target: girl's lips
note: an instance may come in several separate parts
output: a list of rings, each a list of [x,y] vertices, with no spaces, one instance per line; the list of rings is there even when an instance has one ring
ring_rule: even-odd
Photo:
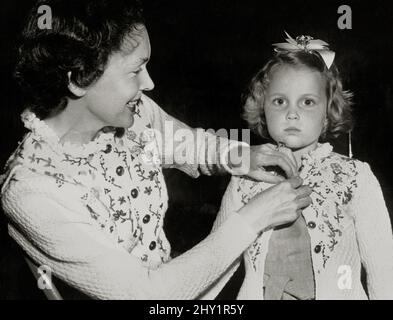
[[[295,132],[300,132],[301,130],[295,127],[290,127],[283,130],[286,132],[290,132],[288,133]]]

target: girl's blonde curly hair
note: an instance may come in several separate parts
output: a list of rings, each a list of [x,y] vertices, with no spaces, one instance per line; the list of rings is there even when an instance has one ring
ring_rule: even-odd
[[[262,69],[253,77],[247,90],[243,97],[244,104],[243,109],[243,117],[247,122],[251,130],[265,138],[269,138],[264,110],[265,94],[270,81],[271,72],[273,68],[280,66],[289,66],[297,68],[307,68],[317,71],[321,73],[326,82],[327,108],[327,123],[321,135],[321,139],[335,138],[343,133],[347,133],[352,130],[353,126],[352,109],[352,93],[343,89],[338,69],[334,64],[328,69],[320,55],[316,52],[296,51],[281,51],[276,53],[274,57],[268,61]]]

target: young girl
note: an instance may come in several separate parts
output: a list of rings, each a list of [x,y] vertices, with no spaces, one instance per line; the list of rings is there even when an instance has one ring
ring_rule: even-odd
[[[284,145],[291,149],[297,161],[300,175],[306,185],[312,188],[312,203],[293,224],[283,226],[263,233],[244,254],[245,278],[238,295],[240,299],[366,299],[367,295],[361,284],[361,265],[365,268],[367,275],[367,290],[369,299],[382,299],[393,298],[393,240],[390,220],[379,184],[368,164],[333,152],[330,143],[317,143],[322,139],[350,131],[351,125],[351,94],[343,90],[338,71],[333,63],[334,53],[328,49],[327,43],[307,36],[300,36],[295,40],[289,37],[286,43],[276,44],[275,54],[252,80],[244,108],[244,115],[250,127],[263,137],[269,137],[280,146]],[[215,227],[221,224],[226,218],[225,213],[231,209],[236,210],[244,205],[254,196],[272,185],[234,177],[228,186]],[[240,264],[239,260],[204,297],[210,299],[218,293]]]

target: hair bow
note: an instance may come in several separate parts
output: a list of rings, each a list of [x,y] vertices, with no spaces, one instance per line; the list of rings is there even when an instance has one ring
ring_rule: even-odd
[[[277,43],[272,45],[276,48],[274,50],[277,52],[281,50],[290,51],[304,51],[309,52],[313,51],[318,52],[324,61],[328,69],[330,68],[334,60],[335,52],[329,49],[329,44],[323,41],[318,39],[314,39],[313,37],[303,35],[299,36],[294,39],[286,32],[285,33],[288,38],[287,38],[285,43]]]

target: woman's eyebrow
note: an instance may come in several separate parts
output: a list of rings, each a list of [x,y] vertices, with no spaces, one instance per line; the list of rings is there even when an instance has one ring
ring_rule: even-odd
[[[143,58],[139,58],[135,60],[131,61],[125,61],[124,66],[126,68],[135,68],[140,66],[148,62],[149,60],[149,58],[147,57]]]
[[[149,60],[149,58],[147,57],[143,58],[140,58],[135,61],[135,65],[138,65],[139,66],[144,64],[148,62]]]

